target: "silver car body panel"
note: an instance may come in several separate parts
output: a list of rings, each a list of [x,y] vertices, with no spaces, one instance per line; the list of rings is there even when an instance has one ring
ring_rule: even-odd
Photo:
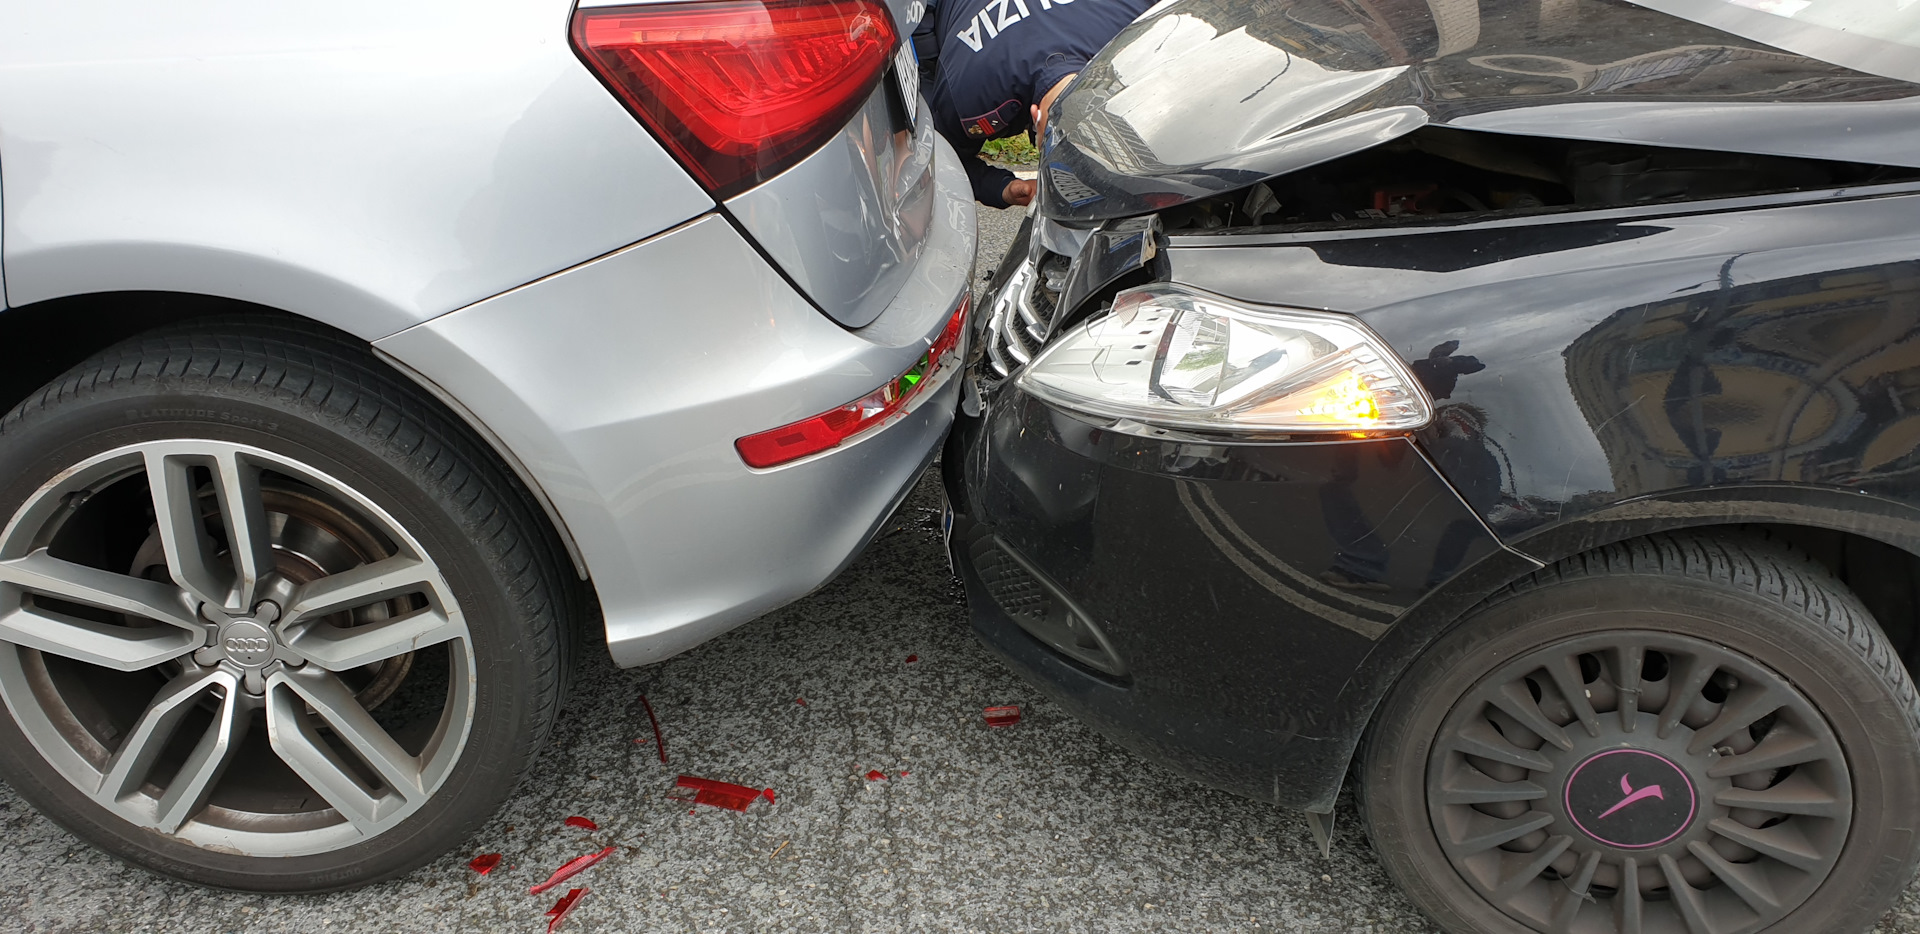
[[[0,35],[0,159],[4,159],[4,280],[12,306],[89,291],[140,290],[187,292],[245,300],[301,314],[372,340],[648,237],[712,208],[712,201],[576,58],[567,43],[568,2],[341,2],[295,7],[221,0],[172,5],[104,0],[80,11],[66,4],[9,3]]]
[[[720,215],[708,215],[645,242],[389,337],[376,345],[455,395],[523,459],[577,539],[600,597],[612,656],[621,665],[647,664],[676,654],[820,586],[857,553],[917,475],[951,422],[959,381],[950,373],[903,418],[836,449],[771,470],[748,469],[732,446],[737,438],[814,415],[864,396],[918,361],[968,287],[975,237],[973,205],[963,170],[950,146],[936,143],[933,203],[921,256],[884,312],[866,328],[851,331],[826,319],[755,253],[752,245]]]
[[[933,206],[932,175],[935,133],[923,104],[915,132],[906,131],[894,100],[898,92],[882,83],[851,122],[847,131],[783,174],[728,201],[729,210],[789,276],[828,314],[850,328],[873,322],[888,305],[923,248]]]
[[[843,133],[787,171],[727,201],[729,211],[797,286],[824,312],[848,327],[863,327],[877,318],[889,305],[920,254],[932,210],[933,129],[923,101],[914,102],[920,113],[909,130],[900,111],[892,67]],[[886,0],[904,44],[927,7],[919,0]],[[582,0],[580,8],[639,5],[618,0]]]
[[[883,92],[819,152],[722,211],[576,57],[567,44],[568,4],[343,3],[292,12],[223,0],[159,7],[110,0],[86,9],[13,5],[0,36],[0,264],[10,305],[111,290],[170,291],[239,299],[295,313],[361,336],[472,423],[530,485],[599,592],[614,658],[629,666],[668,657],[815,588],[851,559],[932,455],[949,423],[959,380],[948,378],[896,422],[831,451],[766,472],[746,468],[733,440],[859,399],[916,362],[967,288],[975,240],[973,207],[957,156],[926,129],[908,135]],[[865,326],[849,331],[791,283],[817,293]],[[779,219],[815,226],[783,234]]]
[[[4,192],[5,186],[5,163],[4,158],[0,158],[0,257],[3,257],[6,244],[4,217],[4,212],[6,200]],[[5,266],[4,262],[0,262],[0,310],[9,307],[6,286]]]

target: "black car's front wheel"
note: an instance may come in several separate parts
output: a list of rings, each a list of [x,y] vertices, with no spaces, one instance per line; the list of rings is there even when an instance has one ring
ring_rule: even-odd
[[[1912,681],[1859,601],[1816,564],[1761,538],[1675,535],[1620,544],[1551,567],[1493,598],[1417,662],[1378,713],[1362,760],[1362,795],[1375,850],[1409,895],[1449,930],[1467,932],[1547,931],[1574,934],[1742,934],[1762,930],[1855,931],[1876,922],[1910,881],[1920,852],[1920,713]]]
[[[288,320],[237,318],[201,321],[133,339],[102,353],[14,410],[0,427],[0,773],[17,793],[76,834],[128,861],[201,884],[271,892],[336,889],[394,875],[457,845],[501,804],[545,737],[563,688],[566,591],[550,539],[509,474],[454,420],[345,336]]]

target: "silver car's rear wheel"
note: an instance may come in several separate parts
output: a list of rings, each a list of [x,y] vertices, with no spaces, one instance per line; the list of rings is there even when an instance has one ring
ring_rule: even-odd
[[[259,857],[324,853],[377,835],[403,821],[437,790],[464,748],[472,717],[472,649],[460,610],[436,564],[400,525],[370,500],[314,468],[255,447],[195,438],[121,446],[72,467],[26,501],[0,539],[0,697],[40,754],[79,790],[128,822],[201,845]],[[132,563],[113,567],[109,541],[137,539]]]
[[[339,889],[399,874],[456,846],[495,811],[539,752],[562,698],[572,589],[561,553],[536,504],[468,429],[345,335],[282,318],[210,318],[139,337],[103,352],[0,420],[0,778],[48,816],[116,857],[193,882],[262,892]]]

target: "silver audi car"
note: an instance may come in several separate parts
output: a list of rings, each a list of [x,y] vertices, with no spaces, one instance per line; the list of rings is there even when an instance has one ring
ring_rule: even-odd
[[[820,586],[853,559],[921,474],[950,425],[976,234],[962,166],[929,125],[907,41],[921,4],[897,0],[716,0],[612,6],[593,0],[260,3],[103,1],[86,5],[7,3],[0,20],[0,606],[0,778],[75,834],[121,859],[192,882],[254,891],[322,891],[394,876],[456,845],[493,814],[545,742],[579,651],[601,641],[621,666],[664,660]]]

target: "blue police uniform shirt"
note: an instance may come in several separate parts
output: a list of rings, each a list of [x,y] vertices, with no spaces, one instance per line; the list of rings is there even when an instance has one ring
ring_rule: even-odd
[[[1015,135],[1030,128],[1030,106],[1060,79],[1080,71],[1095,53],[1155,2],[1152,0],[941,0],[930,16],[937,33],[938,69],[928,100],[936,129],[952,143],[965,165],[976,200],[996,208],[1008,207],[1001,193],[1014,174],[987,164],[977,157],[985,140]]]

